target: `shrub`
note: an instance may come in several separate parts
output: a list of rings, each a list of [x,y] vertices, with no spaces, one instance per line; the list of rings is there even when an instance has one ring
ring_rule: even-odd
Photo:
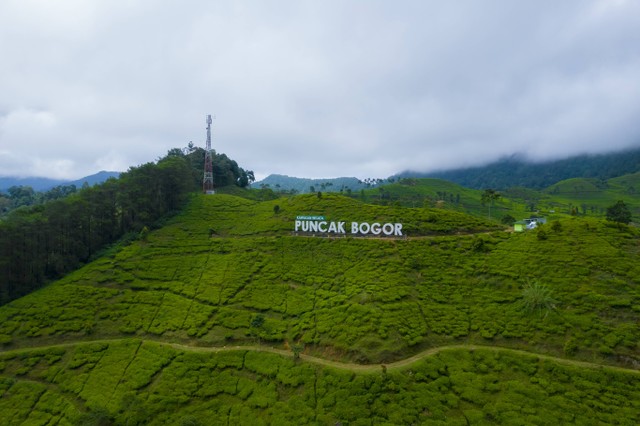
[[[516,221],[514,217],[508,214],[501,218],[501,223],[506,225],[513,226],[515,222]]]
[[[556,300],[552,297],[551,290],[544,285],[543,285],[535,281],[533,283],[529,282],[525,285],[522,292],[521,307],[527,312],[531,313],[537,311],[542,315],[543,310],[545,317],[549,311],[555,309]]]
[[[144,226],[140,232],[138,236],[139,240],[143,241],[147,241],[148,236],[149,232],[150,232],[148,227],[146,226]]]
[[[178,423],[182,426],[199,426],[203,424],[197,419],[197,418],[192,415],[187,415],[180,419],[180,423]]]
[[[548,238],[548,236],[546,232],[543,228],[539,227],[537,231],[537,239],[540,240],[547,240]]]
[[[113,424],[113,419],[111,415],[108,410],[102,407],[95,407],[90,411],[86,413],[81,414],[76,420],[76,424],[81,425],[87,425],[104,426]]]
[[[486,244],[486,240],[481,237],[477,237],[479,238],[474,238],[471,245],[473,251],[478,252],[486,252],[490,251],[490,247]]]
[[[262,314],[258,314],[253,317],[253,318],[250,325],[253,328],[259,328],[263,326],[265,319],[263,315]]]
[[[564,354],[568,356],[572,356],[573,355],[577,352],[578,348],[577,340],[573,337],[571,337],[565,342],[564,347]]]

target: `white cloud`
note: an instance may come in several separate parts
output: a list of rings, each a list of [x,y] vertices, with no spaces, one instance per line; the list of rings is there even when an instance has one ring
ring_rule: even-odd
[[[302,1],[174,2],[141,0],[124,2],[65,0],[56,1],[10,0],[0,3],[0,94],[0,174],[23,173],[78,177],[111,167],[122,169],[156,159],[171,148],[204,143],[205,114],[217,114],[213,146],[260,175],[275,173],[314,177],[347,175],[384,177],[408,168],[426,170],[476,164],[519,152],[540,159],[640,145],[636,119],[640,110],[640,53],[640,3],[604,0],[553,2],[465,1],[461,2],[411,1]]]

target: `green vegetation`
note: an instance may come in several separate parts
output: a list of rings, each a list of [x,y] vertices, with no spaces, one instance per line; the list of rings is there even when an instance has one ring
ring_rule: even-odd
[[[71,424],[75,423],[156,424],[452,424],[527,423],[606,423],[637,424],[640,419],[639,329],[640,301],[638,253],[640,234],[636,228],[589,217],[561,217],[533,232],[510,233],[488,219],[477,192],[460,192],[460,202],[477,195],[479,217],[422,203],[414,208],[366,204],[352,198],[330,193],[310,194],[260,201],[261,190],[246,192],[254,200],[228,194],[195,197],[160,229],[139,227],[137,240],[113,250],[46,287],[0,307],[0,415],[10,424]],[[294,236],[294,222],[296,215],[321,215],[332,221],[403,222],[406,239]],[[394,183],[406,191],[424,184]],[[499,198],[494,209],[512,201]]]
[[[381,182],[381,180],[371,179],[365,179],[365,181],[361,181],[353,177],[347,177],[327,179],[312,179],[291,177],[282,175],[273,174],[260,181],[253,184],[253,188],[269,189],[282,194],[314,193],[318,190],[324,192],[337,192],[358,191],[363,188],[368,188]]]
[[[631,213],[628,208],[623,201],[619,200],[616,204],[608,208],[606,218],[608,220],[620,223],[627,224],[631,221]]]
[[[0,354],[0,410],[4,424],[121,424],[338,424],[480,424],[522,422],[530,424],[636,424],[640,419],[640,374],[569,364],[503,350],[481,349],[447,349],[405,366],[382,366],[355,373],[348,367],[327,367],[308,359],[297,361],[289,356],[249,350],[235,350],[212,352],[179,349],[164,344],[131,340],[84,344]]]
[[[624,202],[631,214],[631,220],[640,221],[640,204],[635,187],[640,189],[640,172],[604,181],[593,179],[574,178],[559,182],[541,191],[526,188],[512,187],[499,193],[492,189],[476,190],[463,187],[451,182],[435,179],[403,178],[394,183],[366,190],[359,194],[350,194],[355,198],[367,202],[385,205],[401,205],[407,207],[419,207],[424,206],[464,212],[478,217],[487,217],[489,212],[492,218],[506,222],[512,219],[519,220],[533,216],[545,216],[551,220],[571,216],[586,216],[604,218],[607,209],[620,200]]]
[[[579,178],[594,179],[602,181],[618,177],[623,174],[636,173],[640,162],[640,149],[636,148],[613,153],[596,155],[584,155],[572,157],[566,159],[540,163],[532,163],[516,157],[504,159],[485,166],[425,174],[410,172],[402,173],[399,177],[425,177],[443,179],[474,189],[493,188],[503,190],[513,187],[523,187],[539,189],[546,188],[560,181],[572,178]]]
[[[496,200],[497,200],[501,197],[500,193],[492,189],[485,189],[482,194],[481,199],[482,203],[488,203],[489,213],[489,218],[491,218],[491,208],[494,204]]]
[[[537,282],[527,282],[522,292],[522,306],[525,311],[530,312],[538,312],[542,317],[543,311],[545,316],[552,310],[555,309],[556,300],[552,297],[551,290],[547,287],[541,284]]]
[[[8,344],[23,346],[36,338],[55,341],[61,338],[107,338],[125,334],[198,342],[202,344],[253,343],[256,339],[277,344],[301,341],[311,353],[329,350],[336,356],[364,362],[388,362],[430,347],[459,342],[494,342],[502,345],[562,356],[566,338],[575,337],[581,344],[574,357],[612,363],[635,356],[640,333],[635,325],[640,309],[640,293],[636,285],[640,270],[637,261],[638,231],[629,227],[608,226],[605,221],[577,218],[562,220],[541,239],[539,233],[511,234],[499,231],[479,219],[440,209],[408,209],[361,204],[344,196],[326,194],[320,199],[313,194],[259,203],[232,196],[196,197],[185,210],[160,230],[69,275],[44,290],[15,301],[0,309],[0,337]],[[292,236],[294,217],[299,214],[321,214],[332,220],[403,221],[408,239],[313,238]],[[543,321],[531,321],[530,313],[522,309],[522,283],[543,281],[557,303]],[[257,327],[254,321],[257,313],[264,319]],[[276,202],[282,207],[277,215],[272,209]],[[531,307],[542,308],[538,300]]]
[[[74,187],[58,187],[44,194],[43,203],[29,208],[23,207],[15,210],[0,222],[0,305],[41,287],[49,280],[58,278],[99,255],[105,247],[118,241],[123,245],[137,238],[145,227],[159,226],[160,221],[180,209],[194,190],[201,187],[204,152],[191,146],[185,150],[171,149],[167,156],[158,161],[131,168],[118,179],[110,179],[105,183],[76,192]],[[253,178],[253,172],[245,171],[223,154],[216,154],[215,183],[222,185],[232,185],[247,186]],[[11,188],[11,198],[21,202],[34,193],[23,188]]]
[[[6,195],[0,191],[0,218],[12,210],[20,207],[40,204],[66,197],[77,192],[77,187],[74,185],[59,185],[46,192],[36,192],[32,187],[21,185],[19,186],[12,186],[7,189]]]

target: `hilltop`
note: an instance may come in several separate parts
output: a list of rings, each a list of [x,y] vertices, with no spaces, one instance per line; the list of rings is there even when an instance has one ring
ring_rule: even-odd
[[[113,421],[119,424],[268,424],[473,423],[504,422],[516,418],[529,423],[615,421],[637,424],[640,419],[640,359],[638,355],[640,303],[638,252],[640,235],[637,229],[587,217],[567,217],[531,233],[515,234],[486,219],[440,208],[373,205],[338,194],[310,194],[257,202],[234,195],[194,196],[185,209],[161,227],[105,255],[48,286],[0,308],[0,411],[9,424]],[[402,238],[366,238],[293,235],[294,221],[299,215],[322,216],[335,221],[401,222],[406,233]]]

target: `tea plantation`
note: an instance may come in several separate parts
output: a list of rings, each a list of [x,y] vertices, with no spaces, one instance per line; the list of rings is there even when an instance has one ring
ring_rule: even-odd
[[[195,196],[185,210],[160,229],[147,233],[126,247],[110,250],[97,260],[49,286],[0,308],[0,418],[3,424],[203,424],[627,424],[640,424],[640,264],[640,233],[635,228],[594,218],[569,217],[523,234],[507,232],[498,224],[451,210],[370,205],[337,194],[305,195],[259,202],[231,195]],[[297,215],[321,215],[332,221],[402,222],[404,238],[366,238],[293,235]]]

